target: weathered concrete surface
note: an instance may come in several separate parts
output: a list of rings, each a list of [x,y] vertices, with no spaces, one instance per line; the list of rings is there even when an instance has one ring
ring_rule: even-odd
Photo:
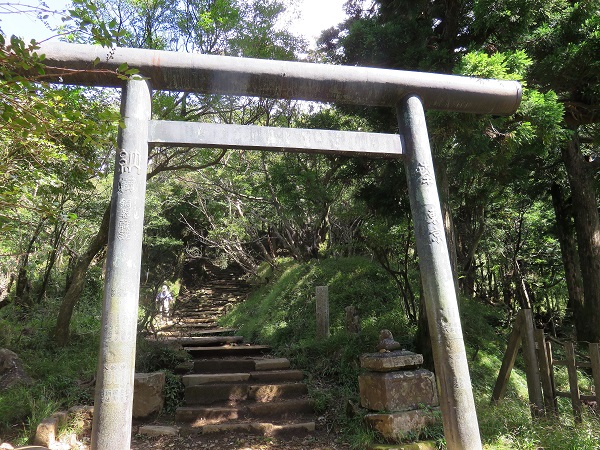
[[[423,364],[423,355],[407,351],[393,351],[395,352],[361,354],[360,361],[361,367],[367,370],[377,372],[387,372],[396,371],[402,369],[410,369],[415,368]]]
[[[265,150],[287,152],[320,153],[332,153],[350,156],[363,156],[393,158],[402,157],[401,137],[397,134],[371,133],[364,132],[285,128],[245,125],[219,124],[173,121],[151,121],[149,141],[151,145],[192,146]]]
[[[423,290],[431,340],[435,370],[441,397],[440,401],[444,426],[444,433],[448,450],[480,450],[482,447],[459,313],[457,296],[444,228],[444,224],[437,187],[423,104],[417,95],[409,94],[401,101],[397,109],[399,132],[404,137],[405,151],[405,167],[420,271],[423,276]]]
[[[389,413],[375,413],[366,415],[365,420],[369,426],[383,435],[386,439],[395,440],[400,440],[406,437],[407,434],[419,434],[425,427],[434,425],[440,420],[432,410],[425,410],[421,409],[401,412]]]
[[[2,348],[0,351],[0,390],[7,389],[18,384],[32,385],[33,381],[25,371],[21,360],[17,354],[8,349]]]
[[[138,419],[144,419],[161,412],[164,402],[164,398],[163,391],[165,383],[165,374],[162,372],[156,372],[154,373],[139,373],[135,374],[134,383],[133,414],[133,418]]]
[[[70,44],[49,41],[42,44],[38,54],[45,53],[46,75],[55,74],[54,81],[72,84],[121,87],[123,83],[114,70],[124,63],[148,77],[155,89],[202,92],[206,93],[308,100],[377,106],[394,106],[408,94],[413,93],[421,97],[427,109],[435,109],[488,114],[512,114],[520,103],[522,88],[518,82],[386,69],[256,59],[141,49],[121,48],[108,49],[98,46]],[[63,68],[81,69],[66,72]]]
[[[361,401],[361,406],[376,411],[401,411],[419,408],[423,406],[438,406],[439,402],[434,374],[424,369],[419,369],[415,371],[397,372],[369,372],[359,376],[359,385]]]
[[[169,426],[149,425],[139,426],[138,434],[152,437],[159,436],[177,436],[179,433],[179,427]]]
[[[240,382],[247,381],[251,378],[249,373],[226,373],[224,374],[195,374],[185,375],[181,378],[185,387],[214,383]]]
[[[259,402],[266,402],[278,399],[291,398],[306,395],[308,391],[305,383],[292,383],[263,384],[241,383],[231,383],[213,384],[207,385],[203,384],[188,386],[185,391],[186,403],[190,405],[208,405],[219,402],[228,401],[236,401],[255,400]]]

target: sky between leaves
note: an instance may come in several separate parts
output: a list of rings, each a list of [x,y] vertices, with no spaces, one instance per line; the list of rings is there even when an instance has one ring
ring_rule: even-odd
[[[335,26],[344,19],[343,5],[346,0],[296,0],[297,6],[289,10],[287,19],[291,22],[289,28],[295,34],[303,35],[309,42],[311,47],[315,47],[315,42],[322,30]],[[16,10],[17,5],[37,5],[36,0],[21,0],[14,2],[0,3],[0,26],[7,36],[14,34],[25,38],[26,42],[33,38],[40,42],[54,34],[33,14],[18,14],[9,12]],[[45,0],[45,4],[52,10],[64,10],[70,2],[63,0]],[[52,25],[60,25],[60,15],[48,17],[48,22]]]

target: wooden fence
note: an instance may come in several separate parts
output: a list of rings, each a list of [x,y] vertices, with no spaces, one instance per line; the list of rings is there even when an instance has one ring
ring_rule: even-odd
[[[532,310],[524,309],[519,312],[516,318],[514,327],[510,335],[507,348],[497,380],[492,395],[492,402],[497,402],[504,396],[509,378],[517,356],[519,348],[523,346],[523,351],[529,399],[532,416],[557,413],[557,397],[570,397],[574,416],[576,422],[582,422],[582,406],[584,402],[598,401],[597,395],[600,390],[600,343],[589,343],[589,356],[578,353],[574,342],[564,342],[554,338],[545,336],[543,330],[534,328]],[[584,395],[580,392],[578,374],[579,368],[591,369],[594,385],[594,395]],[[554,375],[556,367],[566,367],[569,381],[569,391],[557,391]],[[554,359],[553,344],[564,348],[564,359]]]

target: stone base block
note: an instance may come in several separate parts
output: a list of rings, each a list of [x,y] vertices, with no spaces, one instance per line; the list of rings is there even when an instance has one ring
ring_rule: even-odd
[[[58,431],[58,425],[59,419],[55,417],[51,417],[43,420],[37,427],[35,436],[34,440],[34,444],[49,447],[55,443],[56,438]]]
[[[441,418],[439,414],[435,414],[438,408],[431,410],[416,410],[392,413],[375,413],[366,415],[365,420],[370,427],[383,435],[386,439],[400,441],[408,435],[419,434],[425,427],[435,425]]]
[[[133,410],[132,414],[134,419],[145,419],[153,416],[159,413],[163,407],[164,401],[163,390],[166,378],[164,372],[156,372],[154,373],[136,373],[134,380],[134,387]]]
[[[423,364],[423,355],[407,351],[393,351],[395,352],[371,353],[361,355],[360,360],[361,367],[369,371],[380,372],[388,372],[393,371],[413,369]]]
[[[141,435],[149,436],[153,437],[160,436],[179,436],[179,428],[171,426],[147,425],[144,426],[140,426],[138,432]]]
[[[361,406],[376,411],[400,411],[416,409],[425,406],[438,406],[439,403],[434,373],[424,369],[412,371],[392,372],[369,372],[359,376],[359,385],[361,401]]]

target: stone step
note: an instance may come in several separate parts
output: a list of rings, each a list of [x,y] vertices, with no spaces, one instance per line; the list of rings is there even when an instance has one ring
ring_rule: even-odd
[[[200,317],[202,318],[195,319],[181,318],[175,322],[175,326],[178,328],[193,328],[197,326],[201,327],[205,325],[210,323],[214,324],[220,318],[216,317]]]
[[[209,329],[219,328],[216,323],[212,323],[189,324],[173,324],[175,323],[162,327],[160,331],[165,332],[171,332],[175,331],[184,333],[193,332],[197,330],[200,331],[204,330]]]
[[[299,370],[269,370],[265,371],[259,371],[236,373],[196,374],[189,374],[182,377],[183,386],[192,386],[208,384],[243,382],[260,382],[265,383],[270,382],[274,383],[302,381],[305,378],[303,372]]]
[[[195,318],[185,317],[181,317],[174,319],[174,325],[177,327],[193,327],[197,325],[201,325],[209,323],[214,324],[221,316],[214,316],[212,317],[201,317]]]
[[[197,319],[202,319],[218,317],[222,316],[222,311],[214,311],[197,310],[193,311],[177,311],[173,314],[179,319],[186,319],[190,320]]]
[[[194,360],[193,373],[232,373],[279,370],[285,370],[290,368],[290,363],[288,359],[284,358],[273,358],[248,357],[244,358],[203,359]]]
[[[303,383],[254,384],[241,382],[243,383],[206,384],[189,386],[185,389],[185,401],[186,405],[209,405],[221,402],[242,402],[247,401],[266,402],[270,402],[282,399],[288,399],[300,397],[308,394],[307,385]]]
[[[218,314],[222,313],[229,307],[227,303],[223,303],[219,305],[214,305],[210,302],[202,305],[199,301],[194,301],[193,303],[191,302],[185,305],[179,305],[175,310],[175,314],[186,315],[196,315],[209,313],[214,314]]]
[[[313,400],[306,398],[292,399],[261,403],[253,403],[236,406],[185,406],[177,408],[175,415],[175,420],[179,422],[184,422],[191,423],[195,426],[202,426],[210,424],[222,423],[228,421],[248,418],[269,417],[277,417],[278,420],[291,420],[296,418],[300,415],[314,413],[314,409]]]
[[[218,347],[184,347],[184,350],[188,352],[192,357],[199,358],[215,357],[238,356],[248,356],[264,354],[270,350],[270,346],[260,345],[223,345]]]
[[[236,421],[218,424],[212,424],[194,427],[182,427],[180,430],[180,435],[223,433],[249,433],[262,435],[271,437],[272,436],[300,435],[315,432],[315,421],[305,420],[300,422],[287,423],[273,422],[245,421]]]
[[[188,330],[184,331],[180,330],[162,330],[157,333],[159,336],[170,337],[184,337],[207,336],[211,336],[222,335],[234,333],[238,330],[233,328],[215,327],[209,328],[208,326],[207,328],[192,330]]]
[[[243,343],[243,336],[199,336],[183,337],[171,336],[169,337],[165,337],[162,341],[171,344],[177,344],[183,346],[218,346],[228,344]]]

